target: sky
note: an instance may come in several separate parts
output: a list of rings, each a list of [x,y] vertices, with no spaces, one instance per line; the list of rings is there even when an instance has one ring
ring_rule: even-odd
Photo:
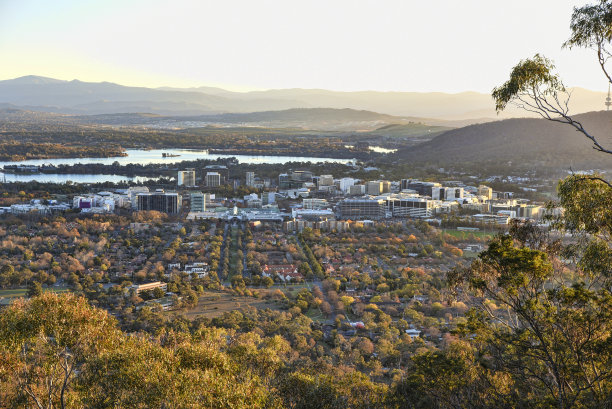
[[[607,82],[600,72],[593,51],[560,49],[569,34],[569,23],[573,7],[593,2],[557,0],[374,0],[171,0],[0,0],[0,80],[27,75],[37,75],[66,80],[106,81],[135,86],[158,87],[218,86],[236,91],[285,88],[320,88],[344,91],[368,90],[430,92],[488,92],[506,80],[512,67],[521,60],[540,53],[554,60],[566,85],[602,91],[607,90]]]

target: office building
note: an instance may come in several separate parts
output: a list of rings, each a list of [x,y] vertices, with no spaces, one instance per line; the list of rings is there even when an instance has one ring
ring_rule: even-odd
[[[295,181],[308,182],[312,182],[313,180],[313,174],[311,171],[303,170],[295,170],[297,171],[292,171],[290,174],[290,179]]]
[[[432,193],[434,187],[440,187],[441,185],[440,183],[430,182],[425,182],[417,180],[411,179],[402,179],[401,184],[401,190],[412,190],[416,191],[419,195],[432,197],[433,191]]]
[[[207,172],[205,178],[206,183],[206,187],[217,187],[221,186],[222,182],[222,180],[221,175],[217,172]]]
[[[353,185],[349,186],[349,192],[347,192],[351,195],[358,195],[356,196],[364,195],[366,191],[365,186],[366,185],[359,184],[355,184],[357,185]]]
[[[349,193],[350,187],[354,185],[357,181],[356,179],[350,178],[340,178],[337,183],[339,190],[346,194],[347,193]]]
[[[138,211],[146,211],[153,210],[171,214],[175,214],[180,211],[182,203],[182,198],[177,192],[167,193],[161,189],[151,193],[142,193],[137,195],[138,205]]]
[[[485,185],[480,185],[477,192],[478,196],[484,196],[486,199],[491,200],[493,196],[493,189]]]
[[[246,172],[246,186],[250,187],[254,187],[255,185],[255,173],[253,172]]]
[[[193,212],[202,212],[206,211],[206,198],[204,194],[200,192],[195,192],[197,193],[191,193],[190,198],[190,211]]]
[[[431,217],[436,207],[436,203],[434,201],[424,197],[419,197],[415,195],[392,195],[386,198],[387,210],[393,217],[411,217],[420,218]]]
[[[539,219],[543,211],[542,207],[538,205],[534,205],[520,204],[516,209],[516,217],[530,219]]]
[[[130,201],[133,210],[137,210],[138,208],[138,202],[137,195],[141,193],[147,193],[149,192],[149,188],[145,186],[134,186],[127,189],[127,195]]]
[[[345,219],[383,219],[386,215],[386,201],[383,199],[357,198],[353,199],[345,199],[338,203],[338,209],[341,217]]]
[[[285,190],[296,189],[304,188],[306,183],[312,183],[313,177],[312,172],[304,170],[296,170],[298,171],[293,171],[288,174],[279,174],[279,189]]]
[[[215,173],[219,174],[219,185],[229,184],[229,170],[227,166],[223,165],[209,165],[204,167],[204,173],[205,177],[208,173]]]
[[[325,186],[330,186],[334,185],[334,180],[332,175],[320,175],[318,179],[318,184],[317,184],[319,188]]]
[[[380,181],[381,183],[381,193],[389,193],[391,190],[391,182],[387,180]]]
[[[261,195],[262,205],[272,204],[276,202],[276,192],[263,192]]]
[[[382,194],[383,192],[383,185],[381,181],[368,181],[366,185],[366,192],[368,195],[372,195],[376,196]]]
[[[196,173],[194,169],[185,169],[187,170],[180,171],[179,170],[177,179],[178,183],[178,186],[182,186],[191,187],[196,186]]]
[[[451,187],[434,186],[432,189],[431,198],[435,200],[444,200],[449,201],[463,199],[464,196],[464,192],[463,188]]]
[[[310,198],[306,198],[302,200],[302,205],[303,209],[308,209],[312,210],[325,209],[329,207],[329,203],[326,199]]]

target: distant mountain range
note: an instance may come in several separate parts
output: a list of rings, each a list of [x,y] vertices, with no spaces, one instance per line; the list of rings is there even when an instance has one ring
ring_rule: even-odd
[[[361,110],[324,108],[298,108],[285,110],[244,113],[234,113],[182,116],[172,116],[144,113],[121,113],[90,115],[80,115],[28,110],[11,107],[3,107],[0,103],[0,121],[27,123],[40,123],[71,125],[101,125],[117,127],[133,127],[174,130],[207,127],[241,127],[286,128],[319,131],[323,133],[345,132],[374,132],[379,136],[402,137],[413,137],[428,136],[428,140],[436,133],[454,128],[461,121],[444,121],[426,118],[401,117]]]
[[[189,116],[285,110],[296,108],[347,108],[370,111],[403,117],[430,118],[429,125],[445,125],[431,122],[437,120],[460,121],[461,125],[486,122],[497,118],[490,95],[472,92],[466,92],[454,94],[440,93],[393,92],[364,91],[360,92],[343,92],[313,89],[288,89],[246,92],[234,92],[212,87],[204,87],[183,89],[175,88],[159,88],[129,87],[107,82],[97,83],[84,82],[76,80],[66,81],[34,76],[26,76],[11,80],[0,81],[0,107],[73,114],[148,113],[170,116]],[[601,109],[606,94],[577,88],[573,92],[571,106],[573,112],[583,112]],[[525,116],[525,112],[509,110],[501,117],[516,116]]]
[[[587,138],[570,126],[542,119],[516,118],[488,123],[472,125],[445,132],[424,143],[400,150],[387,160],[414,163],[432,163],[442,166],[451,166],[458,163],[498,164],[502,166],[537,166],[570,169],[612,169],[612,156],[595,151]],[[612,147],[612,112],[600,111],[573,116],[580,122],[607,147]]]

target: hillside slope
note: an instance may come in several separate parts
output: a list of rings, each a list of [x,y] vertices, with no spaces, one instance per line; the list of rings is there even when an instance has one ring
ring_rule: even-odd
[[[541,119],[517,118],[464,127],[448,131],[424,143],[398,151],[392,158],[400,162],[429,163],[443,165],[468,162],[488,164],[495,163],[506,164],[589,169],[596,168],[612,168],[612,156],[596,152],[587,138],[570,126]],[[577,115],[575,119],[581,121],[587,129],[608,147],[612,147],[612,112],[600,111]]]

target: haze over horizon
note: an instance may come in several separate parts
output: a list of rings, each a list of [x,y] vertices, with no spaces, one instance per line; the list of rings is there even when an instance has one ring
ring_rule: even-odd
[[[569,17],[573,8],[587,2],[545,0],[535,3],[524,0],[502,5],[478,0],[459,3],[449,0],[424,4],[412,1],[388,1],[383,8],[375,1],[298,2],[262,1],[197,2],[184,0],[166,4],[161,1],[96,1],[87,3],[65,0],[50,3],[39,0],[27,0],[18,2],[0,2],[0,52],[10,64],[0,66],[0,79],[4,80],[29,75],[90,82],[106,81],[129,86],[160,87],[188,87],[215,86],[234,91],[298,88],[344,91],[467,92],[490,93],[491,89],[505,81],[511,68],[521,59],[540,53],[554,60],[567,86],[605,92],[606,88],[591,50],[561,50],[561,42],[569,36]],[[536,24],[522,24],[529,18],[523,13],[527,4],[532,16],[547,16]]]

